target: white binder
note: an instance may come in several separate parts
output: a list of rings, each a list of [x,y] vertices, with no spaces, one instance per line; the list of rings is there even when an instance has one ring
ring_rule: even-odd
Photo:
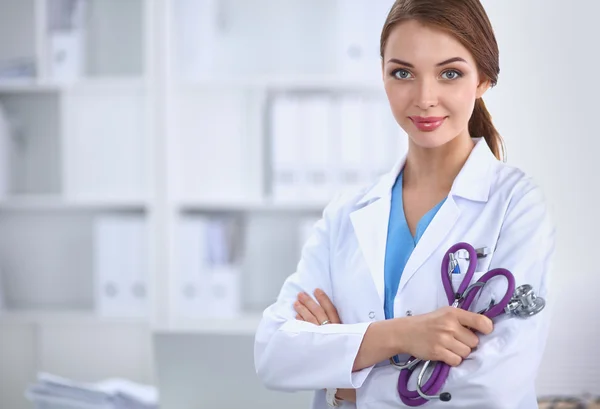
[[[10,193],[11,187],[10,156],[13,142],[12,127],[5,109],[0,102],[0,200],[5,199]]]
[[[205,279],[208,285],[206,293],[207,311],[211,318],[233,318],[239,316],[241,312],[241,290],[240,286],[241,276],[241,271],[237,246],[240,234],[239,225],[231,218],[217,218],[210,221],[207,226],[207,241],[209,245]]]
[[[180,219],[178,238],[179,242],[178,265],[171,286],[171,300],[173,300],[173,312],[177,318],[198,318],[207,316],[206,288],[208,284],[204,279],[206,260],[207,239],[206,228],[208,221],[206,217],[200,216],[185,216]]]
[[[324,95],[315,95],[301,99],[300,115],[302,119],[302,132],[294,134],[300,139],[299,143],[303,148],[302,156],[305,160],[301,167],[303,176],[301,182],[303,188],[302,197],[311,202],[325,202],[330,198],[335,187],[335,174],[333,170],[333,147],[331,135],[334,131],[333,124],[335,111],[331,97]]]
[[[98,216],[94,222],[94,265],[95,287],[95,301],[97,314],[102,317],[149,318],[149,302],[147,256],[147,238],[145,221],[142,216],[121,214],[104,214]]]
[[[368,180],[368,176],[365,171],[365,166],[367,158],[365,154],[365,146],[368,142],[365,136],[366,125],[365,120],[365,110],[367,106],[363,98],[356,96],[347,96],[340,99],[337,119],[339,126],[339,152],[337,166],[337,178],[340,189],[354,189],[362,185]]]
[[[181,219],[178,237],[180,241],[178,259],[178,266],[173,282],[171,295],[173,302],[175,318],[193,319],[202,318],[232,318],[240,315],[241,305],[240,270],[234,237],[239,234],[239,229],[229,218],[214,218],[206,216],[186,216]]]
[[[367,25],[365,19],[365,7],[367,7],[365,0],[355,0],[351,1],[343,0],[337,0],[336,4],[337,6],[338,38],[337,57],[338,71],[344,78],[363,79],[368,75],[367,51],[369,46],[367,42],[368,38],[367,31]]]
[[[297,97],[284,95],[276,97],[273,101],[270,116],[271,133],[272,193],[274,201],[281,202],[292,202],[301,199],[302,183],[302,158],[300,152],[302,152],[301,139],[298,133],[301,126],[300,103]]]
[[[379,81],[381,77],[380,42],[381,31],[394,0],[337,0],[336,4],[337,18],[337,40],[339,45],[337,49],[337,70],[344,78],[371,81]]]
[[[218,23],[219,11],[218,0],[178,0],[173,2],[173,19],[175,35],[174,50],[176,65],[176,71],[182,81],[192,81],[208,79],[219,73],[215,68],[218,48],[216,44],[219,30]]]

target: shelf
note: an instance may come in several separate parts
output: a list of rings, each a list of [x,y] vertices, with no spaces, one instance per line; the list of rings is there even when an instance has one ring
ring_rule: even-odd
[[[304,202],[296,201],[288,203],[278,203],[267,200],[229,201],[225,200],[219,201],[182,200],[177,206],[179,211],[188,212],[202,211],[211,212],[229,211],[230,212],[319,212],[323,210],[327,203],[326,201],[308,201]]]
[[[67,310],[63,311],[39,311],[35,310],[29,311],[0,311],[0,324],[12,323],[25,324],[58,324],[81,325],[96,325],[102,323],[112,324],[117,323],[146,324],[149,325],[147,321],[139,318],[113,318],[101,317],[90,311],[75,310],[71,311]]]
[[[140,77],[106,77],[102,78],[84,78],[80,80],[71,82],[62,82],[40,81],[36,79],[0,79],[0,93],[8,94],[23,93],[36,93],[63,92],[77,88],[80,89],[112,89],[116,88],[123,89],[142,89],[146,84],[145,78]]]
[[[61,90],[62,86],[58,84],[42,83],[34,79],[13,79],[9,80],[5,79],[0,79],[0,93],[28,93],[51,92],[57,92]]]
[[[159,325],[151,330],[155,333],[197,333],[225,335],[254,335],[262,317],[262,313],[247,313],[235,318],[178,319],[169,325]]]
[[[265,91],[337,91],[360,92],[367,92],[380,93],[384,92],[382,80],[351,79],[342,79],[338,77],[281,77],[275,78],[253,79],[239,79],[233,78],[196,80],[192,81],[181,81],[178,85],[179,90],[203,90],[226,89],[243,89]]]
[[[6,199],[0,200],[0,210],[30,210],[34,211],[41,210],[138,210],[144,210],[147,206],[147,202],[142,199],[138,200],[117,198],[113,199],[89,199],[81,200],[65,199],[58,196],[48,195],[16,195]]]

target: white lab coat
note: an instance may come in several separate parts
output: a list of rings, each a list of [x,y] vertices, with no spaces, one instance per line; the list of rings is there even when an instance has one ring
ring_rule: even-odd
[[[531,284],[538,295],[547,298],[547,307],[542,313],[526,319],[510,318],[497,320],[492,334],[480,336],[480,345],[460,366],[452,369],[443,390],[453,394],[450,402],[431,401],[424,407],[452,409],[486,409],[537,409],[534,382],[547,337],[552,298],[548,298],[548,274],[554,249],[554,224],[539,187],[523,172],[496,159],[483,139],[479,139],[456,179],[447,198],[411,255],[402,274],[394,305],[395,316],[424,314],[448,305],[440,277],[442,257],[451,245],[465,241],[476,247],[488,247],[490,255],[480,260],[473,281],[492,268],[501,267],[510,270],[515,276],[517,285]],[[384,262],[392,185],[405,162],[405,156],[385,175],[367,189],[338,197],[329,203],[304,248],[296,272],[287,278],[275,303],[265,310],[255,338],[255,363],[258,376],[267,388],[283,391],[315,390],[313,409],[327,409],[323,388],[357,388],[357,404],[345,402],[343,407],[365,409],[386,409],[405,407],[400,400],[396,388],[399,372],[385,362],[353,373],[352,367],[366,330],[372,322],[384,319]],[[312,295],[315,288],[323,288],[337,308],[343,324],[318,326],[295,319],[293,304],[299,292],[304,291]],[[506,288],[505,279],[494,279],[482,293],[476,307],[487,305],[491,298],[501,299]],[[414,391],[416,372],[409,387]],[[454,280],[456,288],[461,276]]]

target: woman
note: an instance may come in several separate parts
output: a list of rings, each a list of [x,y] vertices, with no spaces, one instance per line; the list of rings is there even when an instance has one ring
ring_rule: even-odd
[[[493,321],[480,314],[450,307],[440,279],[440,265],[445,252],[457,242],[467,242],[490,253],[478,260],[473,282],[491,269],[501,267],[512,271],[517,285],[531,284],[540,297],[547,298],[547,278],[554,249],[554,228],[540,188],[520,170],[502,162],[501,141],[481,98],[496,82],[500,67],[497,45],[488,17],[478,0],[396,0],[387,18],[381,36],[382,73],[386,92],[395,119],[409,136],[409,149],[388,174],[365,189],[338,197],[327,206],[303,250],[296,272],[286,280],[276,302],[265,310],[255,341],[256,372],[267,387],[283,391],[316,390],[313,408],[326,408],[332,405],[380,409],[405,407],[397,390],[399,372],[388,360],[396,356],[401,362],[410,356],[444,362],[453,367],[443,389],[452,393],[452,401],[430,400],[427,407],[460,408],[537,408],[534,382],[548,332],[548,310],[527,319],[510,318]],[[494,280],[484,289],[474,311],[502,297],[507,287],[505,280]],[[463,274],[451,274],[456,287]]]

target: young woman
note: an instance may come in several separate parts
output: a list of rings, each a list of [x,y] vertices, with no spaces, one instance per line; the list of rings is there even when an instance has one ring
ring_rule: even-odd
[[[276,302],[265,310],[255,341],[256,372],[267,387],[283,391],[316,390],[312,408],[326,408],[330,405],[380,409],[413,406],[398,395],[399,370],[389,362],[391,357],[402,363],[411,356],[446,363],[452,367],[442,390],[451,392],[452,400],[431,399],[425,406],[435,408],[494,408],[527,409],[537,408],[534,384],[548,329],[548,309],[527,319],[509,318],[493,321],[481,314],[451,307],[439,273],[445,253],[455,244],[463,241],[483,250],[471,283],[493,268],[504,268],[514,274],[516,285],[530,284],[539,296],[547,298],[547,279],[554,248],[554,227],[539,186],[520,170],[503,162],[501,140],[481,97],[496,83],[499,72],[499,53],[491,25],[479,0],[396,0],[385,22],[381,36],[382,78],[393,116],[409,136],[409,148],[389,173],[362,190],[332,199],[305,246],[296,272],[285,281]],[[481,291],[475,311],[504,296],[508,286],[506,280],[494,279]],[[451,276],[455,290],[465,275],[466,268]]]

